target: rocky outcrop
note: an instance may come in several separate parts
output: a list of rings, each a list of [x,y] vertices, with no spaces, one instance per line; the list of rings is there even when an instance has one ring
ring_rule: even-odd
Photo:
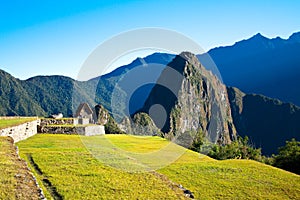
[[[118,125],[121,130],[127,133],[137,135],[147,135],[158,136],[156,135],[162,136],[162,133],[160,129],[158,128],[157,127],[151,118],[147,113],[140,112],[133,115],[132,120],[132,121],[127,117],[124,118],[119,125]]]
[[[183,52],[174,59],[163,71],[155,86],[153,88],[141,111],[148,114],[157,126],[161,129],[165,136],[171,138],[185,135],[189,135],[194,132],[202,131],[211,142],[225,144],[229,143],[236,137],[236,133],[231,114],[230,106],[225,85],[213,74],[202,66],[194,54],[187,52]],[[165,121],[161,117],[165,115]],[[189,144],[183,145],[188,146]]]
[[[96,123],[105,127],[105,133],[108,134],[123,134],[124,132],[120,129],[118,125],[115,121],[111,116],[107,110],[100,104],[99,104],[95,106],[96,116],[97,118],[97,122]]]
[[[97,123],[101,125],[103,125],[107,124],[110,116],[109,112],[100,104],[99,104],[95,106],[95,110],[97,118]]]

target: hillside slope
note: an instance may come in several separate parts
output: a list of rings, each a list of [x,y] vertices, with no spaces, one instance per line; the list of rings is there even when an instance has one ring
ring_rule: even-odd
[[[257,148],[262,148],[263,154],[270,155],[277,152],[278,147],[285,145],[285,141],[290,140],[293,138],[300,140],[300,108],[290,103],[284,103],[276,99],[272,99],[261,95],[249,94],[245,94],[236,88],[228,87],[227,89],[231,107],[234,124],[239,135],[243,136],[247,135]]]
[[[30,94],[26,91],[27,83],[18,79],[15,78],[9,74],[2,70],[0,70],[0,106],[1,104],[0,111],[0,116],[9,115],[7,116],[25,115],[29,116],[42,115],[42,116],[46,114],[46,113],[42,108],[39,103],[33,100],[31,94]]]
[[[39,182],[43,185],[42,180],[46,178],[61,196],[66,199],[174,199],[184,199],[184,194],[179,185],[191,191],[196,199],[300,199],[300,176],[269,166],[254,161],[244,160],[234,160],[218,161],[175,145],[173,147],[172,152],[163,152],[163,147],[170,145],[169,141],[156,137],[142,137],[123,135],[113,135],[84,137],[60,135],[36,135],[33,137],[18,143],[21,155],[28,161],[30,157],[39,168],[41,173],[36,175]],[[131,151],[143,156],[156,152],[169,155],[176,151],[183,152],[183,154],[174,162],[159,169],[155,173],[147,171],[138,173],[129,172],[128,168],[123,170],[117,167],[125,163],[130,163],[130,167],[140,167],[141,163],[130,156]],[[45,194],[49,199],[51,195],[44,189]],[[151,165],[152,161],[146,160],[146,164]],[[163,160],[168,158],[164,156],[159,158]],[[106,148],[112,144],[114,148]],[[109,163],[103,162],[106,158]]]

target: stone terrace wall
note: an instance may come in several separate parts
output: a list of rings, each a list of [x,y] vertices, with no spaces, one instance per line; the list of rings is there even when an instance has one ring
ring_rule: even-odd
[[[75,134],[89,136],[96,135],[100,135],[105,134],[105,131],[104,126],[98,125],[79,126],[73,126],[69,127],[61,126],[57,125],[59,126],[39,126],[38,129],[38,133],[42,133],[57,134]]]
[[[74,118],[66,118],[58,119],[48,118],[44,118],[39,120],[41,121],[40,124],[41,126],[54,125],[73,125],[71,124],[75,125],[78,124],[78,119]]]
[[[6,128],[0,130],[0,136],[9,136],[13,138],[14,142],[16,142],[27,139],[27,138],[37,134],[37,127],[40,123],[40,121],[38,120],[33,120],[35,121],[28,122],[17,126]]]
[[[89,136],[98,135],[105,134],[105,127],[101,125],[97,125],[93,126],[87,126],[86,125],[84,134],[85,136]]]

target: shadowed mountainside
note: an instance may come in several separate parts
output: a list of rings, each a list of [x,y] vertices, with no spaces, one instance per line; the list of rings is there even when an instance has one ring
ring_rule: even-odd
[[[181,145],[189,147],[191,140],[188,140],[187,137],[193,137],[193,133],[201,131],[205,133],[212,142],[218,142],[223,144],[230,143],[235,136],[236,132],[233,124],[229,107],[229,102],[227,97],[226,88],[211,72],[206,70],[200,63],[194,54],[188,52],[184,52],[174,58],[163,71],[145,103],[144,107],[139,111],[149,114],[159,129],[169,137],[179,136],[178,140]]]
[[[289,140],[293,138],[300,140],[300,108],[290,103],[284,103],[276,99],[272,99],[261,95],[249,94],[245,94],[236,88],[228,87],[227,89],[232,111],[233,120],[236,128],[239,135],[243,136],[247,135],[257,148],[262,147],[262,153],[266,155],[270,155],[277,152],[277,148],[285,145],[285,141]]]

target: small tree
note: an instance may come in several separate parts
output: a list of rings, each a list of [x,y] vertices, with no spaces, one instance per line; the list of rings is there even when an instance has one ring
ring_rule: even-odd
[[[282,147],[279,148],[279,153],[274,159],[274,166],[290,171],[295,173],[300,174],[300,142],[295,140],[294,138],[290,141],[286,141],[286,145]]]
[[[198,152],[201,152],[201,148],[203,145],[205,141],[205,137],[204,133],[200,130],[199,130],[195,133],[190,133],[192,134],[194,138],[192,143],[191,150]]]

